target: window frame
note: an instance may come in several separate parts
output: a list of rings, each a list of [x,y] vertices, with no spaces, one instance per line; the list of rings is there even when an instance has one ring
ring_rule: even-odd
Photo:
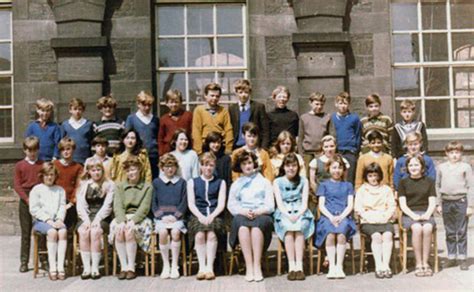
[[[456,127],[457,109],[456,110],[455,100],[462,99],[468,99],[474,101],[474,96],[454,95],[454,77],[453,72],[455,68],[474,68],[474,61],[453,61],[452,33],[474,33],[474,28],[464,29],[453,29],[451,26],[451,0],[445,0],[446,22],[446,29],[423,29],[422,6],[422,0],[416,0],[417,16],[417,30],[393,30],[393,20],[390,24],[390,29],[392,44],[391,48],[392,64],[392,91],[394,98],[394,107],[397,115],[399,111],[395,103],[407,99],[420,102],[420,109],[421,119],[426,125],[426,101],[435,100],[449,100],[450,124],[448,128],[427,128],[427,132],[430,137],[448,138],[455,134],[468,138],[470,134],[474,134],[474,127],[464,128],[460,128]],[[419,82],[420,92],[420,96],[395,96],[395,84],[394,69],[418,69]],[[416,34],[418,38],[418,55],[419,61],[415,62],[395,62],[394,57],[395,48],[393,45],[393,38],[397,35],[414,35]],[[448,69],[448,95],[442,96],[425,96],[425,68],[439,68]],[[442,61],[425,61],[424,57],[423,34],[446,34],[447,40],[447,44],[448,60]],[[393,5],[390,5],[391,10]]]
[[[189,95],[189,73],[214,73],[213,80],[219,80],[219,73],[242,73],[244,78],[249,78],[250,69],[249,64],[249,53],[248,8],[247,1],[237,0],[231,0],[209,1],[203,0],[197,1],[155,0],[154,9],[163,6],[184,6],[184,31],[182,35],[166,35],[160,36],[158,30],[155,31],[154,42],[156,49],[154,53],[154,58],[155,64],[153,69],[156,80],[155,91],[160,95],[161,90],[159,77],[161,73],[172,73],[185,74],[185,84],[186,90],[183,94],[183,104],[188,111],[190,108],[204,103],[204,101],[192,101]],[[213,37],[213,47],[217,48],[217,42],[218,38],[242,38],[243,42],[243,66],[219,66],[217,60],[218,54],[213,54],[213,61],[214,65],[207,67],[189,66],[187,58],[187,40],[191,39],[210,38]],[[213,34],[188,35],[187,31],[187,7],[191,5],[201,5],[212,6],[213,16]],[[217,33],[217,5],[229,5],[231,4],[240,5],[242,10],[242,33],[236,34],[221,34]],[[159,67],[159,53],[158,48],[160,39],[184,39],[184,48],[185,64],[181,67]],[[228,105],[236,102],[236,100],[221,100],[219,104]],[[160,106],[164,106],[166,103],[161,96],[157,96]],[[154,28],[156,28],[159,20],[155,18]],[[231,89],[229,87],[229,96],[232,96]]]
[[[0,77],[10,78],[11,90],[10,105],[0,105],[0,110],[11,110],[11,137],[0,137],[0,144],[10,143],[14,143],[15,131],[15,121],[14,116],[15,118],[14,101],[14,82],[13,49],[13,20],[12,1],[0,1],[0,10],[10,10],[10,39],[0,39],[0,44],[6,44],[4,43],[10,44],[10,70],[6,71],[0,71]]]

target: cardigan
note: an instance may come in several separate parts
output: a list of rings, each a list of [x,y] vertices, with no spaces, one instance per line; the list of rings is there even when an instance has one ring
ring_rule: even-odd
[[[396,163],[394,171],[393,179],[393,183],[396,190],[398,190],[399,185],[401,180],[409,176],[408,171],[407,173],[406,161],[408,157],[407,153],[405,155],[399,158]],[[432,179],[433,181],[436,180],[436,171],[434,163],[430,156],[426,155],[428,154],[423,154],[423,156],[425,163],[425,172],[424,174]]]
[[[171,215],[178,219],[182,219],[187,211],[187,185],[185,179],[176,176],[169,180],[164,174],[160,173],[159,177],[153,180],[153,190],[152,211],[155,219],[160,219],[167,215]]]
[[[92,121],[88,120],[80,127],[76,129],[70,124],[69,120],[65,120],[61,125],[61,136],[63,137],[67,136],[74,140],[76,147],[73,154],[73,160],[79,163],[83,164],[87,158],[91,156],[91,143],[93,136],[93,125]]]
[[[185,152],[181,152],[176,150],[169,153],[175,156],[178,161],[179,167],[178,172],[178,176],[180,176],[186,181],[190,180],[189,179],[198,177],[200,172],[200,167],[199,158],[194,150],[185,150]]]
[[[38,155],[38,159],[45,161],[50,161],[54,158],[59,158],[59,153],[58,144],[62,138],[60,129],[59,125],[55,123],[50,121],[46,123],[45,127],[41,127],[39,121],[37,120],[30,123],[27,128],[24,137],[34,136],[38,138],[40,142],[40,146]]]
[[[167,113],[161,116],[160,123],[159,131],[157,140],[159,151],[159,155],[161,156],[171,151],[170,144],[172,138],[176,130],[181,128],[186,130],[188,137],[191,137],[192,133],[192,122],[193,116],[191,112],[182,110],[174,116],[170,113]]]
[[[141,181],[135,185],[129,184],[128,181],[121,182],[117,184],[114,196],[113,205],[113,210],[116,222],[119,224],[126,221],[126,214],[133,214],[131,219],[136,225],[145,219],[150,210],[151,201],[153,192],[151,184]]]
[[[109,174],[111,179],[116,183],[125,181],[127,180],[125,168],[124,170],[123,165],[124,163],[131,154],[125,151],[120,154],[116,154],[114,155],[110,164]],[[145,180],[145,182],[150,183],[152,182],[151,168],[146,149],[141,149],[138,155],[138,160],[142,163],[141,175],[141,179]]]
[[[27,204],[29,203],[29,194],[32,188],[36,185],[41,183],[38,175],[42,168],[43,162],[44,161],[38,160],[32,164],[25,159],[23,159],[15,164],[14,173],[14,189],[21,199]]]
[[[366,116],[362,117],[360,121],[362,126],[362,141],[361,152],[366,153],[370,151],[369,146],[368,135],[375,131],[379,132],[382,136],[383,140],[384,152],[389,153],[391,148],[390,142],[391,134],[392,136],[393,124],[392,119],[388,116],[381,113],[377,115],[372,117]]]
[[[299,125],[298,142],[298,152],[302,155],[306,152],[312,153],[321,151],[322,146],[321,144],[321,140],[324,136],[329,135],[329,130],[331,121],[331,117],[328,113],[315,114],[312,110],[311,112],[306,113],[301,116]]]
[[[358,188],[355,198],[354,211],[359,214],[361,224],[383,224],[388,223],[390,219],[396,211],[396,204],[393,192],[389,186],[385,185],[373,186],[367,183],[365,183]]]
[[[62,162],[62,160],[56,160],[53,162],[59,173],[56,183],[57,185],[61,186],[64,190],[66,194],[66,198],[68,203],[76,204],[76,189],[79,185],[80,181],[79,182],[80,178],[83,173],[83,169],[82,165],[72,160],[69,164],[65,165]]]
[[[133,113],[128,116],[125,123],[125,129],[128,130],[132,129],[136,131],[139,135],[142,141],[144,146],[147,150],[148,156],[151,157],[158,157],[158,144],[157,140],[159,128],[160,121],[157,117],[153,115],[150,123],[146,124],[141,120],[138,117],[136,113]]]
[[[231,153],[234,139],[233,136],[233,129],[228,110],[222,106],[218,106],[214,115],[209,112],[209,106],[207,105],[200,105],[195,108],[193,115],[193,125],[192,130],[193,148],[199,156],[202,152],[202,146],[208,134],[213,131],[220,133],[224,137],[225,153]]]
[[[278,136],[282,131],[287,130],[296,138],[298,134],[299,128],[299,117],[296,112],[292,111],[285,107],[284,109],[277,108],[267,113],[269,120],[270,142],[272,144],[277,140]]]
[[[354,113],[348,113],[344,115],[341,115],[337,113],[333,113],[331,116],[331,121],[332,131],[335,132],[336,142],[337,140],[337,151],[349,151],[355,154],[359,153],[361,142],[361,124],[358,115]]]
[[[105,198],[102,206],[99,210],[95,216],[94,220],[96,220],[99,222],[107,218],[112,212],[112,206],[115,189],[115,185],[112,180],[106,179],[102,184],[101,189],[102,193]],[[95,182],[91,179],[81,181],[76,197],[77,201],[76,209],[79,217],[83,222],[90,222],[89,213],[90,215],[89,206],[86,197],[88,187]]]
[[[248,150],[246,146],[237,149],[232,152],[231,159],[234,163],[237,159],[237,157],[241,151],[250,151],[257,155],[258,161],[258,169],[266,179],[267,179],[271,182],[275,179],[272,163],[268,152],[263,149],[259,148],[252,150]],[[232,180],[235,181],[243,174],[236,172],[232,171]]]
[[[258,127],[259,131],[259,145],[265,149],[269,148],[270,139],[269,122],[265,108],[264,104],[251,100],[249,101],[250,111],[250,115],[248,121],[254,123]],[[233,130],[234,144],[234,148],[238,147],[236,144],[241,135],[240,118],[241,113],[239,103],[229,105],[229,112]]]
[[[30,195],[29,209],[32,216],[35,220],[39,220],[45,222],[49,220],[53,220],[54,221],[59,220],[64,221],[66,213],[66,197],[64,189],[58,185],[48,186],[42,183],[37,185],[31,190]]]
[[[382,168],[383,178],[381,183],[385,184],[393,188],[393,170],[394,172],[393,158],[388,154],[381,152],[380,151],[378,155],[372,152],[367,153],[360,156],[357,162],[355,181],[355,189],[357,190],[364,182],[363,174],[365,167],[374,162],[378,164]]]

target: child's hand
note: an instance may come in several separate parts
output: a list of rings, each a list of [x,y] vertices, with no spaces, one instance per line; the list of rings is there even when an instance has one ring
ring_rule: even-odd
[[[90,224],[90,228],[99,228],[100,226],[100,222],[95,220]]]
[[[255,215],[256,216],[253,210],[248,210],[247,213],[247,215],[246,215],[248,219],[252,220],[255,219]]]
[[[298,218],[299,220],[299,215],[295,214],[293,214],[289,216],[290,221],[294,223],[297,222]]]
[[[67,203],[65,207],[67,211],[69,209],[73,206],[71,203],[68,203],[68,205]]]
[[[416,214],[411,218],[415,221],[420,221],[421,220],[421,216],[417,214]]]
[[[443,213],[442,212],[442,206],[440,205],[438,205],[436,209],[439,214]]]
[[[339,222],[337,217],[339,216],[334,216],[330,218],[331,223],[336,227],[338,227],[339,223]]]
[[[177,218],[172,215],[169,215],[169,223],[173,223],[177,221]]]
[[[205,225],[209,225],[207,223],[207,217],[200,215],[198,218],[198,220],[201,224]]]
[[[466,216],[468,216],[468,217],[473,215],[474,211],[474,208],[472,207],[467,207],[466,212]]]

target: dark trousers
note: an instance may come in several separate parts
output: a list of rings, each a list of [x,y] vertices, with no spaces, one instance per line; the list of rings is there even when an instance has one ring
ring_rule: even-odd
[[[159,157],[157,156],[155,157],[149,156],[149,160],[151,168],[152,174],[152,179],[154,179],[158,177],[159,175],[159,167],[158,169]]]
[[[20,199],[19,206],[19,214],[21,233],[20,259],[20,262],[23,263],[28,264],[29,260],[30,252],[31,239],[32,225],[32,217],[29,211],[29,207],[24,201]],[[39,248],[42,250],[46,249],[45,237],[41,235],[39,242]],[[46,259],[42,257],[42,261]]]
[[[348,170],[347,179],[346,181],[350,182],[354,185],[355,180],[356,168],[357,166],[358,154],[353,153],[349,151],[340,151],[340,154],[347,160],[350,165],[350,167]]]
[[[467,259],[467,236],[468,218],[466,217],[467,201],[466,197],[458,200],[442,200],[442,214],[445,228],[448,257],[450,259],[455,259],[457,254],[459,259]]]

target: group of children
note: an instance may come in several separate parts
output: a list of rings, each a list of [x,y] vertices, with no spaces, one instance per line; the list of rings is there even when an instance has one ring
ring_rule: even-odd
[[[31,229],[46,236],[48,255],[47,265],[51,281],[66,278],[64,266],[68,235],[77,231],[83,268],[81,279],[100,279],[99,266],[104,235],[114,244],[120,263],[119,279],[134,279],[137,248],[149,252],[152,236],[157,236],[163,264],[160,278],[180,278],[178,263],[183,235],[189,233],[188,240],[196,253],[199,265],[197,280],[215,279],[214,264],[217,250],[240,246],[245,261],[247,281],[262,281],[261,257],[270,244],[273,230],[284,244],[289,266],[288,280],[304,280],[303,257],[306,240],[313,236],[315,247],[325,249],[329,266],[328,279],[344,278],[343,264],[347,241],[357,232],[356,219],[360,225],[360,231],[370,237],[377,278],[392,278],[389,263],[393,245],[393,223],[397,218],[397,201],[403,214],[400,218],[403,228],[411,229],[416,261],[416,276],[429,276],[433,273],[428,263],[435,209],[443,213],[450,266],[461,260],[461,269],[467,270],[467,215],[473,212],[466,197],[474,195],[471,165],[462,162],[463,144],[451,141],[446,147],[447,161],[436,170],[433,161],[425,152],[428,148],[424,123],[415,120],[415,104],[408,100],[401,102],[402,121],[394,125],[389,117],[380,113],[381,101],[375,93],[366,98],[367,116],[361,119],[349,110],[351,99],[347,92],[340,93],[335,99],[336,113],[324,113],[325,95],[315,92],[309,96],[310,111],[300,116],[286,107],[291,94],[285,86],[278,86],[272,93],[275,109],[267,113],[264,105],[252,100],[249,80],[240,80],[233,86],[238,102],[226,108],[218,103],[223,89],[216,83],[208,84],[203,91],[206,103],[196,107],[193,113],[182,109],[182,94],[177,90],[169,90],[164,97],[169,112],[158,119],[152,112],[154,97],[141,91],[136,98],[138,110],[123,121],[114,115],[117,103],[111,95],[100,98],[96,106],[103,115],[99,122],[84,119],[85,103],[74,97],[69,104],[70,118],[59,125],[52,121],[53,103],[45,98],[36,102],[38,119],[28,126],[23,145],[25,158],[15,166],[15,189],[20,197],[20,220],[22,231],[20,272],[27,272]]]

